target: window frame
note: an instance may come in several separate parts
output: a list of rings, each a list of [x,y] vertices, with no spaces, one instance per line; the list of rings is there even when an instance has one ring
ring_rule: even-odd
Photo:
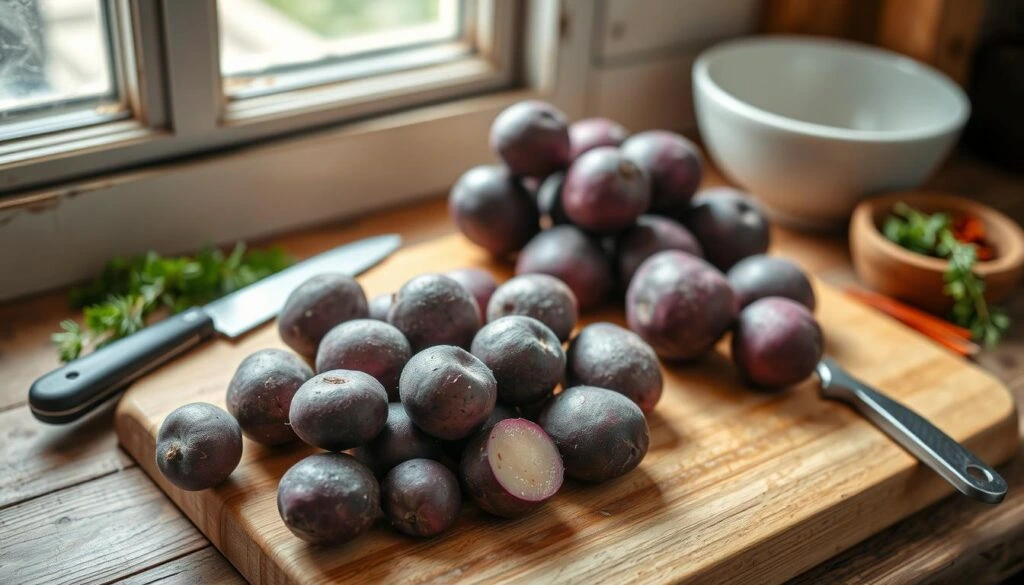
[[[285,136],[292,136],[380,114],[510,88],[515,80],[515,35],[520,26],[519,3],[502,0],[467,0],[475,17],[465,28],[464,35],[473,35],[472,54],[425,67],[412,68],[234,101],[224,96],[221,83],[217,3],[206,0],[105,0],[112,22],[118,54],[124,65],[116,70],[132,73],[119,80],[131,119],[96,119],[92,124],[0,143],[0,204],[7,203],[10,194],[136,167],[207,154]]]

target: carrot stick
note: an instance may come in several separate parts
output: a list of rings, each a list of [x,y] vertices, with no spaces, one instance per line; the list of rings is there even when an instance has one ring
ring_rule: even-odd
[[[946,322],[885,296],[856,289],[849,288],[845,291],[851,296],[879,310],[932,339],[947,348],[964,357],[972,357],[979,353],[981,347],[963,336],[964,332],[969,336],[970,332],[965,329]]]
[[[950,335],[967,340],[972,338],[971,332],[967,329],[938,318],[930,314],[905,304],[890,297],[864,290],[850,287],[845,289],[846,293],[887,314],[902,321],[910,323],[929,323],[931,329],[944,331]]]

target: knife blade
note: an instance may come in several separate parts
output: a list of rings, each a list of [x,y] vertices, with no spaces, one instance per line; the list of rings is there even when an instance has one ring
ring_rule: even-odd
[[[30,410],[39,421],[58,424],[74,421],[121,392],[132,382],[161,364],[218,334],[233,339],[266,322],[278,314],[289,294],[305,280],[323,272],[341,272],[354,276],[372,267],[393,253],[401,244],[401,236],[390,234],[368,238],[338,247],[305,260],[201,307],[190,308],[67,364],[37,379],[29,389]]]
[[[1007,484],[997,471],[917,413],[897,401],[890,398],[847,373],[831,358],[826,357],[817,364],[816,371],[820,379],[822,397],[844,402],[853,407],[896,442],[964,494],[982,502],[996,504],[1003,500],[1007,491]]]

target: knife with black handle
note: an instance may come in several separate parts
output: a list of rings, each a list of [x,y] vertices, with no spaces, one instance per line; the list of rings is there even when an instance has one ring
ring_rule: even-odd
[[[290,293],[302,282],[320,273],[340,272],[355,276],[382,261],[401,245],[401,237],[393,234],[374,237],[347,244],[315,256],[201,307],[191,308],[62,366],[35,381],[29,391],[29,405],[34,416],[44,422],[58,424],[74,421],[120,393],[134,380],[183,352],[219,334],[229,338],[236,338],[276,316]]]

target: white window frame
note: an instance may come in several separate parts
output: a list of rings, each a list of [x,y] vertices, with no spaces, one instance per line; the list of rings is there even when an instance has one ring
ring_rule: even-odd
[[[67,182],[0,198],[0,300],[90,277],[108,259],[154,249],[166,253],[192,250],[206,241],[220,244],[319,223],[442,192],[468,167],[494,160],[487,148],[487,129],[498,111],[523,98],[550,100],[575,119],[584,111],[594,7],[592,0],[482,0],[480,6],[491,9],[490,17],[478,19],[482,27],[516,18],[515,27],[492,26],[493,43],[480,52],[491,61],[487,71],[463,62],[466,84],[455,93],[481,93],[478,97],[452,98],[451,87],[433,88],[423,78],[415,93],[397,83],[385,106],[398,112],[366,118],[384,101],[353,90],[287,104],[268,99],[259,107],[221,108],[215,5],[205,0],[111,0],[144,32],[155,21],[176,35],[161,56],[158,35],[136,35],[122,48],[135,69],[145,72],[129,93],[129,101],[145,118],[79,129],[72,145],[43,135],[34,141],[31,160],[0,150],[0,193],[20,185],[44,184],[54,177],[93,174],[113,163],[140,168]],[[169,80],[170,98],[163,102],[151,75],[154,71]],[[203,154],[189,159],[150,164],[164,156],[171,144],[177,154]],[[207,141],[213,128],[224,141]],[[287,135],[299,127],[315,129]],[[426,99],[434,104],[411,107]]]

